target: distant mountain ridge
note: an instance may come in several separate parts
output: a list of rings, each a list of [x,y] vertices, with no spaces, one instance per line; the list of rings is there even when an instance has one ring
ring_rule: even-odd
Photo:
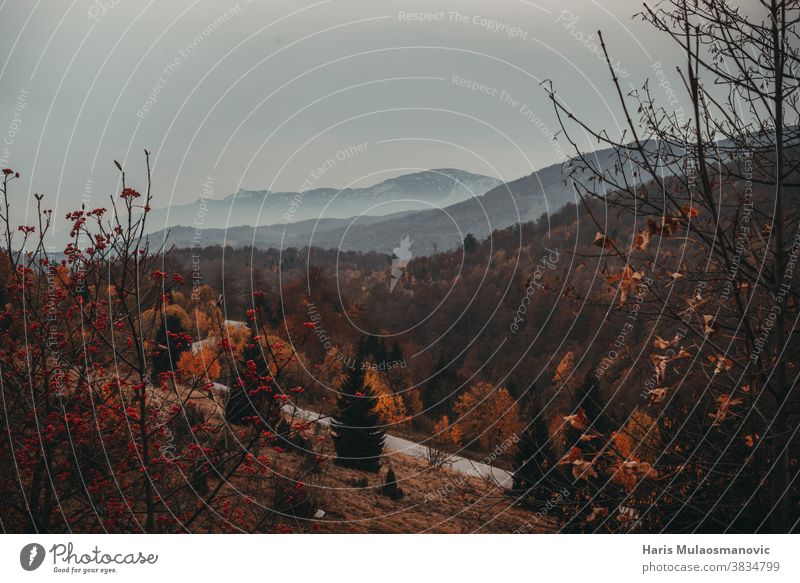
[[[535,221],[562,208],[567,203],[576,202],[576,195],[569,177],[576,167],[569,162],[550,165],[527,176],[497,185],[480,196],[473,196],[446,206],[416,210],[403,210],[382,216],[359,216],[353,212],[347,217],[314,219],[267,226],[206,229],[198,232],[194,229],[171,229],[167,244],[179,247],[220,245],[241,246],[253,245],[258,248],[300,248],[312,246],[320,248],[391,254],[402,239],[409,237],[412,243],[410,249],[414,256],[426,255],[439,251],[445,251],[459,247],[468,232],[481,239],[488,237],[492,231],[506,228],[514,224]],[[630,174],[630,169],[620,169],[619,159],[612,149],[594,151],[590,156],[595,167],[609,175]],[[161,241],[166,233],[162,232],[158,234]]]
[[[300,222],[311,219],[341,219],[359,215],[379,216],[446,206],[479,196],[503,182],[498,179],[457,169],[434,169],[391,178],[366,188],[318,188],[300,192],[273,192],[266,190],[243,190],[220,199],[199,199],[193,203],[152,210],[148,220],[150,232],[178,226],[208,229],[221,229],[245,226],[250,227]]]

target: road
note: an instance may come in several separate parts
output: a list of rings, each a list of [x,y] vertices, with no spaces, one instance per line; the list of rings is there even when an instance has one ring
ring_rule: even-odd
[[[447,467],[460,473],[489,480],[507,489],[512,487],[513,475],[508,471],[464,457],[451,454],[447,454]],[[385,447],[389,450],[416,458],[427,459],[427,446],[396,436],[386,433],[385,438]],[[289,415],[294,415],[306,421],[312,421],[326,427],[330,426],[330,418],[324,416],[319,413],[299,408],[293,405],[286,405],[284,409]]]

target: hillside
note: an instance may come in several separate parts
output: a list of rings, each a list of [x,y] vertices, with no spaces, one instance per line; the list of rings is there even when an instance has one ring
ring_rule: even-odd
[[[388,179],[366,188],[311,188],[294,192],[271,192],[267,190],[243,190],[220,199],[200,198],[193,203],[153,209],[149,218],[149,228],[151,232],[177,226],[208,229],[233,229],[243,226],[261,226],[300,222],[312,219],[341,219],[362,214],[372,217],[450,205],[482,194],[501,183],[497,179],[456,169],[434,169]]]
[[[312,247],[348,251],[384,253],[390,255],[404,237],[410,237],[412,254],[418,256],[455,249],[460,246],[468,232],[480,239],[488,237],[492,232],[517,224],[534,221],[542,216],[555,212],[576,199],[568,178],[574,169],[571,163],[548,166],[527,176],[499,185],[479,195],[479,188],[473,188],[475,196],[465,196],[454,202],[453,196],[427,197],[431,204],[418,208],[376,217],[367,215],[357,216],[353,206],[330,205],[337,209],[335,215],[348,218],[332,219],[329,209],[307,220],[266,226],[215,228],[174,228],[169,231],[169,242],[177,247],[227,245],[235,247],[252,245],[259,249]],[[617,169],[617,159],[611,150],[599,150],[592,157],[594,163],[605,172],[612,173]],[[412,191],[422,183],[423,174],[403,177],[402,184],[411,183],[405,190]],[[315,207],[304,198],[300,208],[309,215]],[[263,200],[263,195],[249,195],[244,200]],[[159,232],[153,236],[160,241],[167,233]],[[345,197],[352,202],[357,197],[354,192]],[[392,192],[404,190],[378,185]],[[396,212],[396,204],[387,207]],[[254,209],[251,216],[259,216]]]

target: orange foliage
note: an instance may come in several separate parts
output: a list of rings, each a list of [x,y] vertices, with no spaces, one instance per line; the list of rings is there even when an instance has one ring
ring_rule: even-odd
[[[465,437],[471,440],[478,439],[482,447],[486,448],[505,441],[520,432],[522,428],[517,405],[506,389],[501,387],[496,389],[490,383],[479,383],[460,396],[455,405],[455,410],[459,415],[458,424]]]
[[[221,373],[221,366],[218,360],[210,350],[203,348],[197,352],[187,351],[183,352],[180,357],[178,363],[177,368],[182,377],[194,384],[200,383],[205,381],[210,382],[218,379]]]

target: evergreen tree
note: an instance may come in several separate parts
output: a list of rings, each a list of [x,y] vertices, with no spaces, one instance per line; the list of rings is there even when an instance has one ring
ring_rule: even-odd
[[[543,415],[533,415],[530,421],[523,431],[517,446],[517,453],[514,460],[514,490],[518,496],[539,500],[543,500],[547,497],[543,492],[552,489],[547,486],[552,478],[548,474],[553,466],[553,460],[550,451],[548,431]]]
[[[384,337],[373,336],[369,336],[365,342],[365,349],[366,355],[371,355],[375,364],[379,365],[386,362],[388,352],[386,346]]]
[[[606,401],[601,392],[599,379],[593,373],[589,373],[576,394],[576,406],[584,411],[588,422],[588,429],[594,433],[608,434],[611,430],[611,425],[609,417],[606,411]]]
[[[517,448],[515,459],[513,481],[513,488],[517,495],[526,499],[543,501],[548,497],[548,493],[553,489],[552,484],[554,476],[550,475],[554,462],[549,442],[549,436],[545,418],[535,406],[532,394],[534,390],[532,386],[527,395],[526,402],[523,406],[524,414],[529,421],[522,433]]]
[[[236,363],[234,382],[230,384],[229,394],[226,402],[225,413],[226,421],[231,424],[243,424],[247,419],[255,416],[262,417],[265,413],[263,405],[266,398],[272,387],[272,383],[268,365],[264,357],[263,349],[259,342],[255,327],[251,327],[252,331],[251,337],[242,350],[240,361]]]
[[[177,365],[181,353],[191,348],[191,340],[181,321],[180,317],[176,314],[168,312],[161,324],[155,338],[157,348],[152,357],[153,374],[157,377],[161,373],[172,371]]]
[[[376,411],[377,399],[369,384],[365,384],[365,371],[360,364],[367,359],[366,343],[363,338],[359,341],[355,365],[349,372],[340,390],[340,395],[337,401],[337,410],[332,419],[332,438],[337,455],[336,463],[346,467],[368,471],[379,471],[381,463],[380,457],[384,443],[384,430],[380,427],[380,420]]]
[[[398,486],[395,474],[392,467],[390,467],[387,472],[384,484],[380,489],[381,494],[394,500],[398,500],[404,497],[404,491]]]
[[[436,416],[449,415],[453,413],[453,405],[458,397],[457,390],[459,386],[458,376],[453,365],[448,366],[449,359],[440,351],[439,359],[434,368],[434,374],[425,387],[422,396],[424,408],[428,415]]]
[[[522,396],[520,388],[514,380],[513,377],[509,377],[506,384],[506,388],[508,392],[515,400],[519,400]],[[532,386],[528,393],[530,394],[534,390]]]
[[[392,344],[391,352],[390,353],[389,360],[394,363],[401,363],[405,361],[403,352],[401,348],[395,340]]]
[[[467,233],[463,241],[463,246],[464,252],[469,254],[473,253],[476,249],[477,245],[477,240],[475,236],[471,233]]]

